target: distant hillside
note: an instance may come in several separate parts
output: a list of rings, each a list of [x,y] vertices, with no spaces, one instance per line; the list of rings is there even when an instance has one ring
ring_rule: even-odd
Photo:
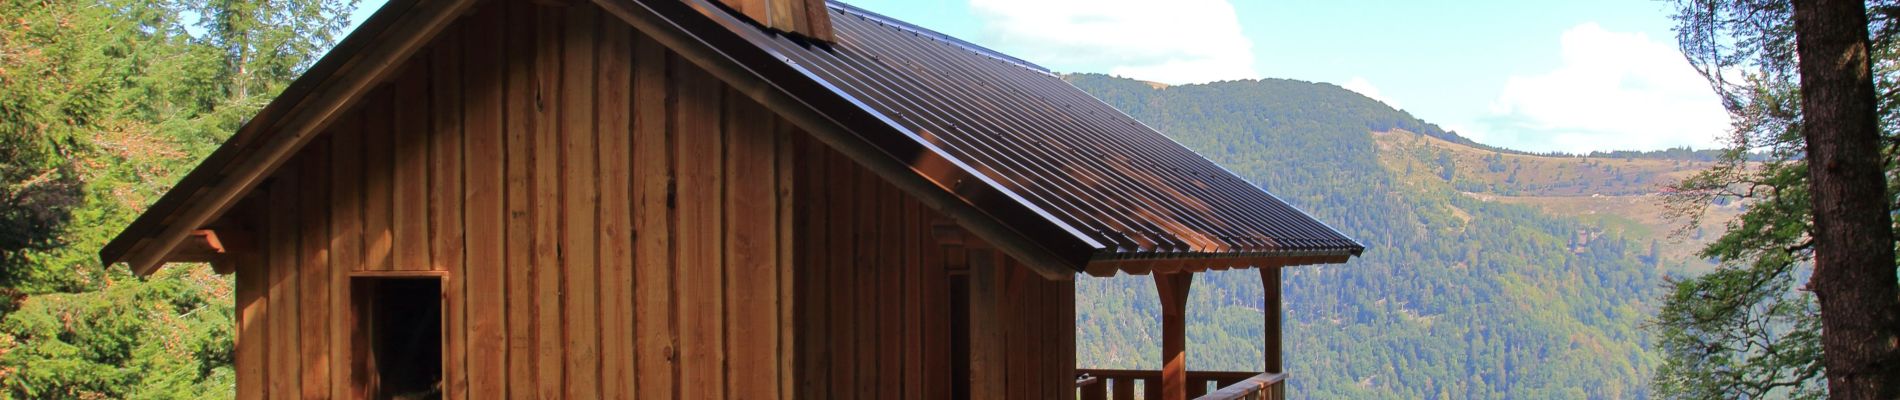
[[[1660,240],[1661,217],[1635,215],[1650,206],[1608,207],[1589,199],[1640,200],[1697,164],[1645,156],[1620,159],[1538,156],[1480,145],[1336,85],[1276,79],[1158,87],[1132,80],[1083,73],[1068,80],[1368,245],[1365,256],[1344,265],[1290,268],[1286,284],[1288,365],[1293,393],[1311,398],[1642,398],[1655,357],[1644,350],[1647,335],[1638,327],[1653,309],[1663,274],[1651,247],[1670,246]],[[1145,276],[1078,281],[1078,356],[1083,367],[1154,368],[1158,354],[1158,315],[1152,281]],[[1260,286],[1252,271],[1226,271],[1198,277],[1189,308],[1189,369],[1257,370],[1260,357]]]
[[[1478,200],[1535,206],[1552,214],[1573,217],[1600,228],[1578,234],[1592,235],[1615,230],[1639,245],[1656,247],[1655,254],[1644,254],[1645,261],[1658,265],[1702,269],[1713,265],[1693,254],[1723,231],[1723,225],[1741,212],[1740,203],[1711,206],[1701,225],[1680,233],[1682,221],[1670,217],[1660,195],[1666,186],[1714,165],[1709,151],[1601,152],[1586,156],[1550,156],[1498,152],[1399,130],[1373,133],[1382,165],[1408,185],[1423,190],[1442,190],[1447,187]]]
[[[1635,195],[1659,192],[1664,186],[1714,164],[1710,162],[1647,158],[1618,158],[1563,156],[1547,156],[1500,152],[1401,130],[1372,132],[1385,166],[1411,179],[1430,177],[1436,181],[1452,183],[1459,191],[1489,193],[1502,195],[1545,196]]]

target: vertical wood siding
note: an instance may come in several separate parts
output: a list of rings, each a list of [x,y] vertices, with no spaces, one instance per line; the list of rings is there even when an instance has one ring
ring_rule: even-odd
[[[804,136],[792,137],[794,157],[794,269],[795,366],[796,398],[817,399],[949,398],[953,385],[954,357],[970,357],[972,398],[1054,399],[1073,389],[1073,282],[1048,280],[995,250],[961,243],[968,234],[922,204],[840,154]],[[956,321],[952,311],[951,278],[968,273],[970,321]],[[952,354],[950,330],[963,325],[971,329],[971,355]]]
[[[239,270],[239,398],[346,398],[359,395],[353,384],[351,282],[353,276],[439,276],[444,281],[444,396],[454,399],[515,398],[778,398],[791,391],[791,353],[783,350],[790,292],[788,233],[791,176],[779,150],[795,132],[768,111],[624,24],[584,3],[562,8],[500,1],[464,17],[338,120],[237,210],[259,209],[257,236],[264,252]]]
[[[953,386],[952,329],[969,325],[952,317],[952,278],[985,264],[971,289],[994,295],[972,301],[971,324],[993,328],[971,340],[981,377],[995,377],[994,393],[1020,398],[1054,398],[1072,384],[1073,284],[1047,281],[994,251],[951,243],[938,235],[965,237],[941,216],[639,32],[583,2],[564,7],[497,1],[463,17],[348,111],[226,218],[247,221],[263,251],[238,269],[238,398],[348,398],[362,395],[355,383],[368,377],[351,366],[359,351],[351,280],[374,275],[442,278],[444,396],[453,399],[528,398],[948,398]]]

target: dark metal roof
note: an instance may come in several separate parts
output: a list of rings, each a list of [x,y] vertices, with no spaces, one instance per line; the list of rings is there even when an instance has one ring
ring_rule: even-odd
[[[836,42],[828,46],[758,30],[742,32],[812,78],[883,117],[929,149],[973,169],[1006,193],[1082,239],[1099,244],[1092,259],[1333,256],[1358,255],[1363,246],[1132,118],[1086,94],[1040,66],[903,22],[840,3],[830,4]]]

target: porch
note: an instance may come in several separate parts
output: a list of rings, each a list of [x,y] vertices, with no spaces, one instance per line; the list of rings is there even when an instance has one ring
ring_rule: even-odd
[[[1191,288],[1194,273],[1186,270],[1164,273],[1158,271],[1152,274],[1162,309],[1162,370],[1077,369],[1076,398],[1083,400],[1123,400],[1144,399],[1183,400],[1190,399],[1213,400],[1280,400],[1285,398],[1285,380],[1287,376],[1283,368],[1281,270],[1279,266],[1268,264],[1258,268],[1264,293],[1263,312],[1264,371],[1189,371],[1186,364],[1185,307]]]

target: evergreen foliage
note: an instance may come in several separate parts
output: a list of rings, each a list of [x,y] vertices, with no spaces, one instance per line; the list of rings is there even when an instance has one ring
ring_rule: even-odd
[[[1813,269],[1812,222],[1804,138],[1800,129],[1801,101],[1796,63],[1791,3],[1785,0],[1675,0],[1678,39],[1690,61],[1722,95],[1734,125],[1717,166],[1676,185],[1671,199],[1688,219],[1698,218],[1703,204],[1741,202],[1749,207],[1701,255],[1722,261],[1718,269],[1704,275],[1671,280],[1669,294],[1655,319],[1659,351],[1665,357],[1653,384],[1661,395],[1684,398],[1739,397],[1823,398],[1828,394],[1822,368],[1819,308],[1813,293],[1805,289]],[[1900,69],[1895,66],[1900,57],[1900,1],[1869,1],[1873,70],[1889,189],[1896,186],[1895,157],[1900,140],[1892,124],[1900,119]]]
[[[124,269],[98,265],[97,250],[186,171],[218,145],[334,42],[355,2],[348,0],[244,1],[68,1],[0,0],[0,101],[0,266],[0,398],[199,398],[232,396],[231,345],[232,318],[231,281],[204,268],[171,268],[150,279],[137,279]]]

